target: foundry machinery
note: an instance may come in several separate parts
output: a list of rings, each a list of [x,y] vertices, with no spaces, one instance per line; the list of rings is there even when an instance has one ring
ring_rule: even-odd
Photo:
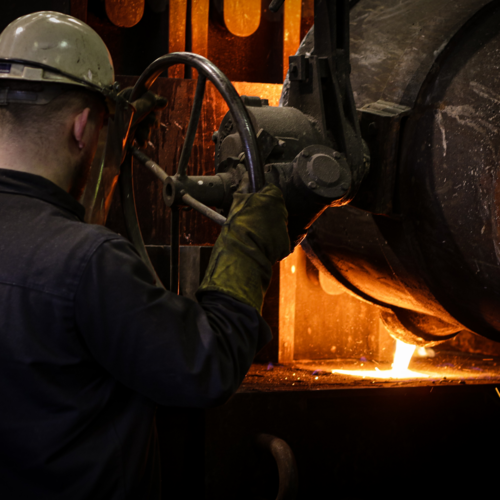
[[[324,11],[290,63],[290,73],[282,88],[281,108],[268,107],[266,101],[253,95],[239,98],[227,80],[212,64],[192,54],[166,56],[159,64],[191,63],[200,74],[216,85],[231,109],[213,136],[216,145],[215,176],[187,176],[186,170],[205,81],[198,80],[198,92],[176,178],[166,176],[162,153],[153,161],[146,158],[143,151],[133,150],[139,217],[146,210],[159,218],[164,212],[156,192],[145,190],[138,178],[149,178],[138,163],[145,163],[162,181],[165,201],[172,207],[170,289],[178,290],[179,214],[192,205],[222,223],[233,193],[247,168],[256,189],[264,179],[276,181],[284,191],[292,217],[291,236],[297,243],[310,222],[327,206],[300,244],[320,274],[323,290],[332,295],[332,303],[345,300],[346,293],[378,307],[384,323],[395,337],[430,346],[466,329],[497,341],[500,329],[498,245],[498,168],[500,33],[500,6],[498,0],[353,0],[349,3],[350,27],[345,2],[316,2]],[[436,348],[436,378],[415,382],[357,380],[343,381],[325,372],[297,371],[297,359],[268,371],[267,360],[226,405],[203,413],[181,409],[158,409],[159,435],[165,449],[161,462],[178,497],[209,498],[235,498],[235,492],[249,492],[262,461],[247,437],[271,433],[287,441],[297,458],[304,498],[325,497],[345,498],[462,497],[468,486],[475,496],[485,496],[495,489],[496,463],[489,458],[498,445],[498,377],[487,379],[486,365],[495,371],[498,359],[492,352],[440,354]],[[125,212],[129,235],[145,258],[133,201],[131,157],[123,165],[120,200]],[[136,91],[150,86],[160,67],[152,65],[140,79]],[[162,79],[162,89],[178,83],[182,91],[190,90],[193,81]],[[464,379],[446,378],[453,362],[464,374]],[[148,233],[148,250],[168,240],[163,233],[152,242]],[[350,334],[345,323],[340,326],[346,339]],[[109,225],[122,218],[113,213]],[[132,76],[123,85],[135,84]]]
[[[167,54],[150,65],[136,83],[133,98],[149,87],[167,68],[177,63],[194,67],[199,75],[189,124],[176,175],[170,176],[138,150],[133,150],[134,158],[157,174],[163,183],[163,199],[171,209],[171,290],[178,291],[179,207],[186,204],[222,224],[243,174],[248,171],[252,190],[258,190],[266,182],[274,182],[282,189],[289,213],[289,231],[293,246],[301,243],[309,258],[339,289],[379,307],[382,321],[393,336],[414,344],[429,346],[447,340],[465,329],[497,341],[500,328],[496,179],[498,143],[498,97],[494,89],[496,75],[484,70],[496,61],[498,2],[482,0],[437,3],[425,0],[419,3],[325,1],[315,0],[315,24],[291,60],[279,107],[270,107],[265,100],[255,96],[239,97],[226,77],[210,61],[191,53]],[[231,109],[212,138],[215,143],[215,176],[188,176],[186,170],[197,127],[207,79],[213,83]],[[130,157],[125,163],[121,180],[122,197],[129,235],[145,260],[149,262],[139,231],[133,199]]]
[[[138,79],[131,97],[133,99],[149,88],[162,73],[174,64],[184,64],[195,68],[198,73],[197,86],[188,127],[176,174],[168,176],[138,149],[133,150],[134,157],[152,170],[164,184],[163,199],[171,209],[171,290],[177,291],[178,229],[178,206],[187,205],[219,223],[224,223],[225,217],[209,207],[216,207],[226,214],[231,204],[232,194],[240,183],[244,173],[248,171],[251,189],[256,192],[267,182],[275,183],[282,189],[289,214],[289,232],[293,248],[301,242],[312,222],[329,206],[341,206],[352,200],[368,167],[368,152],[362,140],[349,77],[349,3],[343,0],[334,2],[315,1],[316,30],[314,55],[299,54],[291,58],[288,98],[293,100],[285,107],[269,107],[267,101],[255,96],[244,96],[240,98],[227,78],[209,61],[199,55],[187,53],[168,54],[152,63]],[[207,79],[212,82],[230,108],[213,138],[215,145],[215,176],[188,176],[186,170],[198,124]],[[144,259],[149,261],[137,227],[130,178],[130,162],[127,162],[121,177],[122,196],[129,233]]]

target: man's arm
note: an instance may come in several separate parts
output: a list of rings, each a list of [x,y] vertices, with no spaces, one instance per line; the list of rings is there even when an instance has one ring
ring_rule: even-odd
[[[201,296],[199,304],[189,299],[175,295],[155,286],[149,271],[128,241],[118,237],[102,244],[96,249],[83,273],[75,300],[77,327],[93,357],[115,378],[128,387],[163,405],[198,407],[205,407],[222,403],[235,392],[248,370],[257,350],[271,339],[270,329],[254,308],[222,293],[206,292]]]
[[[78,327],[94,357],[117,379],[127,386],[164,405],[204,407],[223,402],[237,389],[249,368],[257,350],[271,339],[269,328],[259,314],[270,279],[272,264],[289,253],[290,245],[287,229],[287,213],[281,191],[275,185],[266,185],[259,193],[247,194],[244,183],[235,195],[229,215],[215,244],[205,278],[198,292],[199,304],[154,286],[152,277],[130,243],[120,237],[101,244],[94,252],[83,274],[76,299],[76,319]]]

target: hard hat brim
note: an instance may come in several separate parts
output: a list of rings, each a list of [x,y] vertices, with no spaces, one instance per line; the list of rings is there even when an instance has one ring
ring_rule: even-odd
[[[114,114],[116,101],[122,98],[118,96],[119,86],[116,82],[108,87],[104,87],[74,75],[70,74],[52,66],[37,62],[11,58],[0,58],[0,81],[6,79],[10,80],[27,81],[47,83],[75,85],[100,94],[104,97],[110,114]],[[45,102],[39,102],[40,105]]]

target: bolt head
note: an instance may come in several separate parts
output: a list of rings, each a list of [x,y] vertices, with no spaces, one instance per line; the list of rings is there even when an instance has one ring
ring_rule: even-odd
[[[303,150],[302,155],[305,158],[309,158],[311,156],[309,152],[308,151],[304,151]]]
[[[340,170],[340,166],[334,158],[330,155],[322,153],[313,154],[307,165],[308,178],[315,182],[315,184],[324,187],[331,187],[339,180],[341,171]]]
[[[311,189],[316,189],[318,187],[316,183],[317,182],[311,181],[308,183],[308,187]]]

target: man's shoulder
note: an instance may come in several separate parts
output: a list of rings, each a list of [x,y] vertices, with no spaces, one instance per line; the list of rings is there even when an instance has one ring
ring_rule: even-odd
[[[60,259],[69,259],[61,268],[65,267],[72,270],[75,276],[81,273],[98,250],[112,253],[115,246],[128,247],[131,252],[135,252],[130,242],[121,235],[102,225],[90,224],[79,221],[66,221],[60,225],[58,233],[54,242],[60,249],[54,253],[59,253]],[[51,253],[49,244],[48,252]]]
[[[96,250],[109,242],[111,247],[114,242],[127,241],[122,236],[103,226],[85,223],[69,214],[41,202],[38,214],[31,210],[22,210],[18,218],[4,216],[4,236],[11,244],[3,246],[1,253],[2,257],[0,264],[0,285],[21,287],[71,299],[76,291],[81,276]],[[29,205],[38,205],[38,199]]]
[[[104,226],[99,225],[82,223],[78,233],[78,237],[72,240],[72,244],[78,246],[77,251],[85,262],[90,261],[98,249],[102,252],[116,252],[116,248],[120,248],[120,250],[126,249],[127,253],[131,253],[136,254],[135,249],[128,239]]]
[[[51,252],[51,248],[56,253],[67,253],[75,257],[85,258],[85,256],[92,254],[97,248],[107,242],[118,241],[127,241],[124,237],[104,226],[95,224],[86,223],[82,221],[67,217],[67,214],[59,214],[63,217],[48,217],[45,219],[47,223],[47,228],[46,237],[51,233],[51,238],[44,238],[43,244],[47,246],[46,251]]]
[[[71,226],[74,226],[70,229],[77,232],[84,241],[90,246],[99,245],[108,241],[116,240],[123,241],[126,239],[121,235],[104,226],[95,224],[84,223],[76,220]]]

